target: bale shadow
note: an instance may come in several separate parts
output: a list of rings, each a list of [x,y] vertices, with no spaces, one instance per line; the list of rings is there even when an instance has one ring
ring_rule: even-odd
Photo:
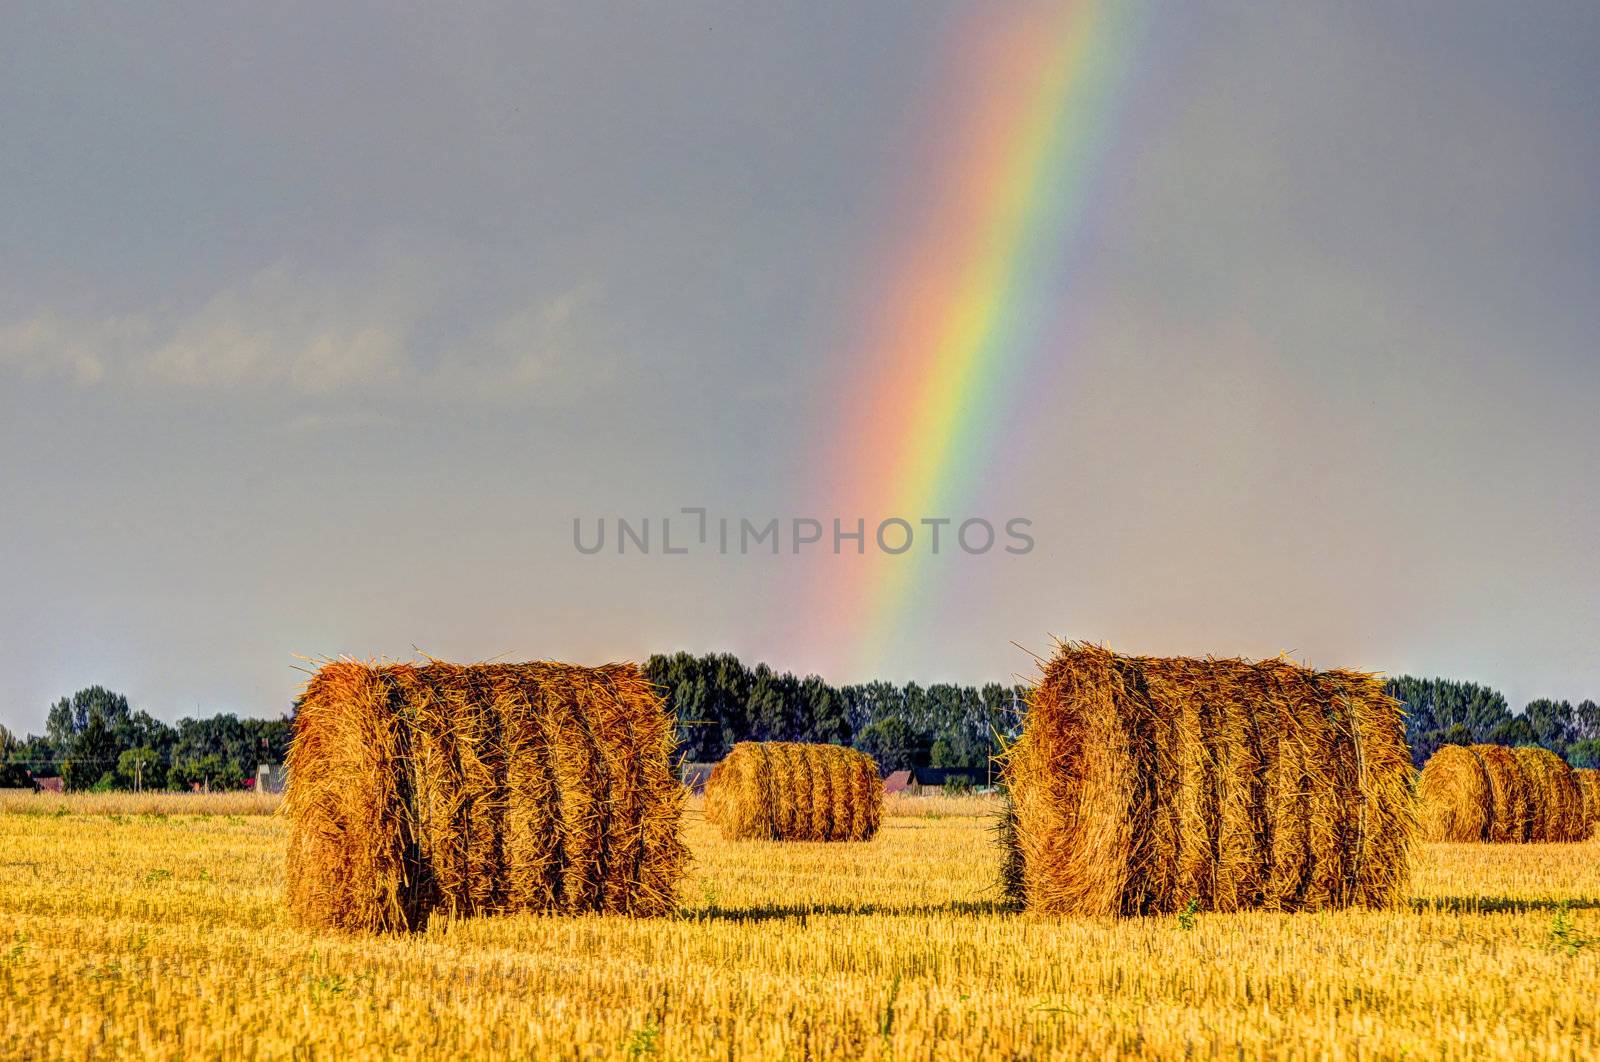
[[[1600,909],[1600,898],[1587,896],[1561,899],[1543,898],[1534,899],[1499,896],[1448,896],[1444,897],[1418,897],[1411,900],[1411,908],[1418,912],[1436,910],[1454,914],[1528,913],[1542,911]]]
[[[1003,915],[1021,913],[1021,905],[1005,900],[960,900],[939,904],[757,904],[745,906],[714,905],[679,912],[679,918],[688,921],[721,921],[755,923],[790,921],[805,925],[811,917],[856,916],[920,917],[945,914],[961,916]],[[1445,896],[1410,899],[1409,908],[1417,913],[1433,910],[1454,914],[1518,914],[1544,911],[1600,909],[1600,897],[1586,896],[1567,898],[1519,898],[1500,896]]]
[[[795,921],[804,926],[811,917],[879,915],[893,917],[916,917],[946,914],[965,916],[1017,913],[1021,908],[1007,901],[999,900],[958,901],[939,904],[917,904],[895,905],[872,903],[856,904],[760,904],[745,906],[727,906],[718,904],[680,912],[680,918],[690,921],[727,921],[753,923],[780,921]]]

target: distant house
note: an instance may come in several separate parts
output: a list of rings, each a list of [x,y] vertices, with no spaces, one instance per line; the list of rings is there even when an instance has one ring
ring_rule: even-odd
[[[912,772],[908,770],[899,770],[890,773],[884,781],[885,794],[902,793],[909,791],[913,783]]]
[[[63,780],[60,776],[43,777],[33,776],[32,780],[36,792],[43,792],[60,793],[64,791]]]
[[[707,780],[716,764],[711,763],[703,763],[685,762],[680,767],[680,781],[695,794],[702,794]]]
[[[905,791],[914,795],[926,795],[944,791],[947,787],[962,786],[974,789],[992,784],[989,768],[949,768],[915,767],[908,772],[896,772],[910,775]]]
[[[287,780],[287,769],[285,765],[279,764],[259,764],[256,776],[254,780],[254,791],[261,793],[280,794],[284,791]]]

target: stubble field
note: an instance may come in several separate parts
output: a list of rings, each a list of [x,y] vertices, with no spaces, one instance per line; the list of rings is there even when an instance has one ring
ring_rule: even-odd
[[[882,1058],[894,1060],[1046,1057],[1269,1058],[1600,1058],[1600,845],[1426,846],[1420,850],[1412,905],[1403,911],[1185,916],[1130,921],[1041,919],[1007,911],[997,901],[991,803],[982,798],[893,800],[879,838],[862,845],[723,842],[692,804],[685,827],[694,858],[678,917],[641,921],[604,917],[439,920],[415,937],[318,937],[288,927],[280,900],[286,824],[259,798],[39,797],[0,794],[0,1058]]]

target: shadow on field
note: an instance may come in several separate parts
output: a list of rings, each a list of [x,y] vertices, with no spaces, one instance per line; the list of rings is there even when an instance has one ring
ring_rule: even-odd
[[[886,905],[882,904],[764,904],[738,907],[717,905],[686,911],[681,916],[688,920],[758,922],[793,920],[805,924],[810,917],[879,915],[909,917],[947,914],[961,916],[1014,913],[1019,908],[1007,902],[996,900],[954,901],[942,904]]]
[[[1458,914],[1524,913],[1542,911],[1600,909],[1600,897],[1583,897],[1560,899],[1541,898],[1536,899],[1495,896],[1465,896],[1461,897],[1442,897],[1412,898],[1411,905],[1415,911],[1422,911],[1431,909]]]

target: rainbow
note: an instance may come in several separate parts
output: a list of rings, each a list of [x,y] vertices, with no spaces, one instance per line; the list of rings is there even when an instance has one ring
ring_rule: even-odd
[[[983,4],[969,22],[955,27],[955,68],[940,80],[948,96],[937,100],[934,157],[916,176],[915,197],[925,210],[884,270],[888,284],[875,286],[862,342],[848,353],[858,398],[846,415],[838,451],[825,463],[835,510],[867,517],[868,536],[880,518],[969,517],[1006,416],[1072,295],[1072,274],[1081,249],[1077,246],[1140,25],[1132,6],[1090,1],[1021,9]],[[855,663],[869,675],[881,671],[883,649],[903,628],[934,559],[919,549],[901,556],[869,555],[848,566],[845,586],[829,586],[825,609],[849,634],[862,658]]]

